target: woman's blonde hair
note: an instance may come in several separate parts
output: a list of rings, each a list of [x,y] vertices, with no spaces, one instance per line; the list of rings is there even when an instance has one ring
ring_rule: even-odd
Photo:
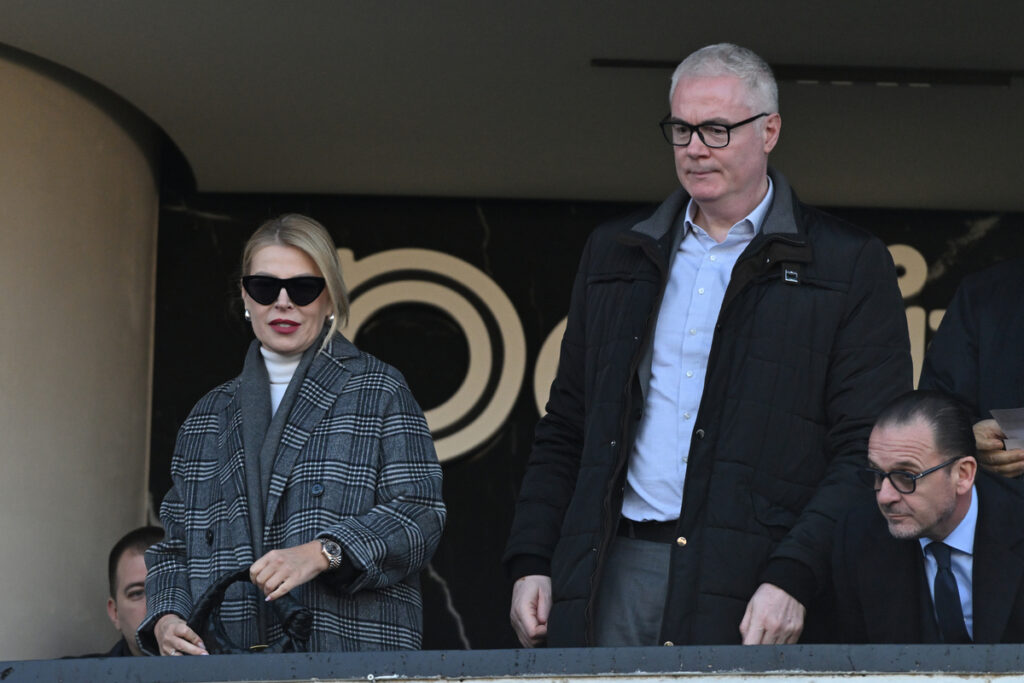
[[[325,348],[331,337],[347,323],[349,310],[348,294],[342,276],[336,248],[327,230],[317,220],[295,213],[285,214],[264,223],[254,232],[245,245],[242,257],[242,275],[249,275],[253,258],[257,251],[267,246],[276,245],[290,246],[300,250],[312,259],[325,279],[333,316],[329,331],[321,347]]]

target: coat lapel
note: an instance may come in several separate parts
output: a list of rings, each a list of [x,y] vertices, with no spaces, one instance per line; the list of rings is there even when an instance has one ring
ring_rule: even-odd
[[[235,548],[238,566],[250,565],[255,559],[249,541],[251,537],[251,523],[246,493],[245,470],[245,452],[242,433],[242,414],[237,397],[237,384],[235,388],[236,397],[227,403],[219,419],[224,426],[224,431],[218,434],[218,450],[222,455],[217,467],[216,476],[220,491],[217,497],[223,499],[226,511],[237,511],[237,514],[228,513],[226,529],[220,531],[228,537],[213,539],[214,527],[207,528],[207,542],[223,548]]]
[[[300,388],[319,349],[321,339],[303,353],[283,396],[266,429],[259,452],[259,486],[257,490],[261,508],[265,510],[272,472],[280,446],[280,441]],[[265,393],[269,396],[269,386]]]
[[[259,350],[259,342],[255,339],[250,345],[244,364],[240,383],[236,393],[235,419],[242,423],[235,429],[240,435],[242,449],[240,466],[244,471],[244,491],[243,502],[246,507],[250,533],[249,538],[253,539],[253,551],[256,558],[262,555],[262,546],[256,540],[262,538],[264,525],[264,510],[262,490],[260,484],[259,452],[264,442],[270,419],[269,381],[264,363]]]
[[[265,535],[275,515],[289,477],[299,454],[307,442],[311,433],[335,403],[350,374],[343,362],[347,358],[357,357],[359,353],[355,347],[340,335],[335,335],[324,352],[316,352],[304,377],[282,430],[270,479],[265,518]]]
[[[973,572],[974,641],[980,643],[1003,643],[1007,626],[1024,574],[1024,560],[1019,553],[1024,536],[1019,526],[1020,508],[1012,504],[1013,499],[1001,489],[999,484],[985,481],[985,475],[979,474],[975,484],[979,494],[979,513],[975,536],[975,546]]]
[[[245,506],[244,499],[244,450],[241,427],[242,417],[237,401],[232,401],[225,407],[224,422],[226,426],[225,431],[219,437],[222,441],[226,458],[220,463],[218,471],[218,480],[225,493],[225,501],[230,505],[242,497],[241,505]]]
[[[896,540],[890,536],[880,514],[871,533],[874,539],[865,555],[857,564],[865,623],[868,630],[868,643],[922,643],[923,615],[930,617],[931,605],[927,598],[927,589],[922,591],[925,579],[919,543]],[[884,569],[885,580],[879,580],[880,568]]]

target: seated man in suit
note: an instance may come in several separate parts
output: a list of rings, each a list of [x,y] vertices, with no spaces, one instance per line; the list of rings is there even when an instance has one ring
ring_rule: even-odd
[[[880,413],[870,437],[864,478],[875,490],[876,504],[854,508],[837,526],[832,567],[840,641],[854,643],[975,643],[1024,642],[1024,527],[1024,499],[1018,482],[978,472],[971,414],[954,399],[939,392],[917,391],[900,396]]]

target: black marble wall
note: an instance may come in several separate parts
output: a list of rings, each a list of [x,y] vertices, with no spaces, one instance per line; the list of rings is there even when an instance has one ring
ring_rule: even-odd
[[[351,249],[357,260],[388,249],[412,247],[440,251],[468,262],[488,275],[509,296],[522,325],[526,342],[526,370],[512,414],[494,436],[467,455],[444,463],[444,492],[450,513],[443,543],[423,578],[425,609],[425,649],[498,648],[517,646],[507,619],[510,588],[499,564],[536,419],[532,375],[540,345],[565,315],[575,268],[587,235],[600,221],[631,211],[636,205],[616,203],[412,198],[204,194],[174,200],[161,207],[159,236],[152,446],[150,489],[158,503],[169,488],[169,463],[178,426],[201,394],[239,372],[251,332],[242,319],[237,283],[240,252],[245,239],[263,220],[285,212],[301,212],[324,222],[339,247]],[[874,232],[888,244],[910,244],[928,263],[927,281],[906,303],[928,311],[944,309],[961,277],[998,260],[1024,254],[1024,214],[907,210],[835,209],[831,211]],[[384,309],[362,328],[354,343],[400,369],[425,410],[441,404],[461,382],[469,355],[461,332],[451,319],[430,306],[403,303]]]

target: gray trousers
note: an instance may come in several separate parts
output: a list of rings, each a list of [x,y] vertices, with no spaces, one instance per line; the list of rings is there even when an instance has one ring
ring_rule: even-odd
[[[668,576],[671,546],[668,544],[616,536],[611,544],[601,583],[598,589],[595,604],[595,645],[602,647],[662,645],[659,638],[668,587]]]

